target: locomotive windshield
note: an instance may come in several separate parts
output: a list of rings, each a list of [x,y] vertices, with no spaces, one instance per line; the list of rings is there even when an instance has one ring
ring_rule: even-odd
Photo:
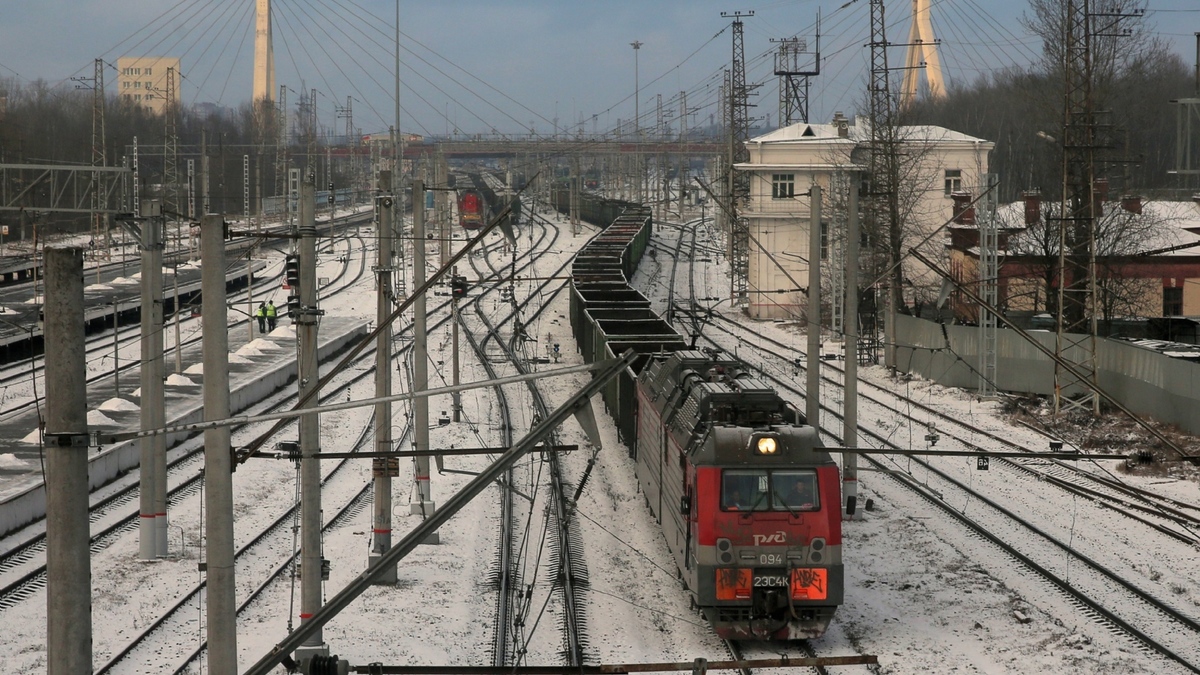
[[[814,511],[820,508],[818,488],[815,470],[774,470],[726,469],[722,473],[721,509],[727,511]]]

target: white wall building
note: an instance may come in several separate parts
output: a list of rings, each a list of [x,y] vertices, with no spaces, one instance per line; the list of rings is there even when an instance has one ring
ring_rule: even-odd
[[[735,167],[751,174],[750,203],[743,215],[748,219],[750,233],[748,282],[750,315],[758,319],[802,317],[807,297],[796,288],[807,285],[810,211],[809,190],[814,183],[823,189],[822,260],[841,268],[836,241],[845,225],[844,206],[851,177],[867,171],[870,131],[864,126],[850,123],[839,115],[832,124],[795,124],[747,141],[751,160]],[[913,247],[947,222],[953,216],[953,193],[980,194],[981,176],[988,171],[988,154],[995,144],[937,126],[911,126],[898,128],[902,149],[902,219],[908,224],[904,247]],[[905,259],[906,302],[921,301],[940,284],[918,261]],[[930,238],[921,249],[944,261],[948,234],[943,230]],[[859,207],[866,208],[864,195]]]
[[[122,100],[148,108],[156,114],[162,114],[167,98],[167,77],[168,69],[174,69],[174,78],[173,85],[175,102],[180,103],[180,87],[182,78],[180,72],[180,59],[175,57],[120,57],[117,64],[118,72],[117,86],[119,95]]]

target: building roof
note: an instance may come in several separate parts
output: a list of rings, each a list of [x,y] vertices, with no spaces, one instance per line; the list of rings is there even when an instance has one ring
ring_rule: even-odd
[[[1141,203],[1142,214],[1136,215],[1122,210],[1120,200],[1105,202],[1104,217],[1120,216],[1130,218],[1142,218],[1149,225],[1137,243],[1137,249],[1130,254],[1149,254],[1155,257],[1164,256],[1200,256],[1200,204],[1195,201],[1145,201]],[[1015,202],[1000,206],[998,211],[1001,221],[1015,228],[1024,223],[1024,202]]]
[[[838,125],[821,123],[798,123],[749,139],[750,143],[806,142],[813,141],[839,141]],[[954,143],[985,143],[992,146],[994,143],[942,127],[933,125],[909,125],[898,128],[898,138],[901,142],[908,141]],[[862,119],[863,124],[854,123],[848,125],[848,134],[844,142],[865,142],[870,140],[870,127]]]

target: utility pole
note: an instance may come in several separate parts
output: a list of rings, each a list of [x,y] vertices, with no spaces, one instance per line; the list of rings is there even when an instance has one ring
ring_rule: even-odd
[[[679,215],[681,224],[684,220],[684,207],[688,181],[689,157],[687,150],[687,119],[689,114],[686,91],[680,91],[680,130],[679,134],[680,144],[680,154],[678,171],[679,193]]]
[[[288,139],[287,126],[287,107],[286,97],[287,89],[286,85],[280,85],[278,108],[275,169],[276,175],[277,197],[283,198],[283,222],[290,221],[290,212],[291,202],[288,179],[287,143]]]
[[[210,201],[209,185],[210,169],[210,161],[207,149],[207,137],[206,130],[202,129],[201,140],[201,179],[200,183],[201,203],[201,207],[203,215],[209,215],[211,206]]]
[[[227,426],[204,430],[205,461],[204,488],[207,520],[205,526],[208,545],[207,560],[201,563],[206,575],[207,629],[209,673],[231,675],[238,672],[237,654],[233,503],[231,432]],[[205,214],[201,221],[202,282],[203,385],[204,419],[210,421],[229,418],[228,336],[226,294],[226,259],[224,235],[224,217],[219,214]]]
[[[819,373],[821,340],[821,279],[820,275],[821,241],[822,193],[821,187],[814,182],[810,189],[810,219],[808,292],[807,341],[806,414],[809,424],[820,429],[820,377]]]
[[[844,345],[843,406],[843,446],[849,448],[858,447],[857,400],[858,396],[858,355],[857,346],[860,330],[858,314],[860,253],[859,192],[861,181],[857,173],[851,172],[847,200],[847,225],[845,249],[845,316],[843,322]],[[846,519],[852,518],[857,510],[857,453],[842,453],[842,475],[844,500],[843,514]]]
[[[640,143],[641,139],[640,122],[640,86],[638,56],[643,42],[634,40],[636,41],[629,43],[633,48],[635,55],[635,114],[634,123],[635,131],[634,135],[635,151],[635,157],[640,158]],[[643,201],[642,186],[642,178],[639,170],[644,167],[639,166],[635,171],[635,178],[637,185],[633,201],[640,203]],[[640,165],[640,159],[636,161]]]
[[[999,262],[997,203],[997,175],[989,173],[983,175],[983,195],[979,205],[981,212],[978,216],[980,260],[980,295],[986,304],[978,308],[979,315],[980,341],[979,396],[984,399],[994,398],[996,394],[997,316],[987,308],[998,306]]]
[[[377,321],[380,331],[377,337],[375,371],[376,397],[381,398],[392,394],[391,365],[392,328],[389,319],[392,309],[393,215],[396,207],[393,194],[393,175],[391,171],[380,171],[379,187],[382,194],[376,197],[375,208],[377,219],[379,251],[377,261]],[[373,518],[373,545],[369,556],[368,567],[374,567],[382,556],[392,547],[392,478],[399,476],[399,458],[381,456],[374,459],[372,470],[374,487]],[[382,402],[374,406],[376,452],[392,452],[392,407],[390,402]],[[381,584],[394,584],[398,578],[394,564],[376,580]]]
[[[413,351],[413,392],[422,392],[428,388],[428,367],[426,298],[423,293],[414,298]],[[413,237],[413,288],[420,288],[426,281],[424,183],[419,178],[412,181]],[[417,489],[417,502],[411,504],[410,512],[428,519],[437,507],[431,496],[429,456],[414,457],[414,476]],[[429,403],[427,397],[420,397],[413,402],[414,452],[429,451]],[[439,544],[439,536],[435,530],[424,543]]]
[[[458,296],[452,290],[451,304],[452,314],[452,384],[457,387],[460,382],[459,337],[459,321],[460,321]],[[461,393],[456,391],[452,395],[453,419],[456,423],[461,421],[461,412],[462,408]],[[457,281],[457,264],[451,271],[452,285]]]
[[[307,622],[322,606],[322,583],[325,569],[321,545],[321,478],[319,453],[320,449],[320,426],[318,413],[314,411],[299,418],[299,442],[301,457],[301,625]],[[315,176],[310,166],[300,186],[299,251],[300,287],[298,291],[300,306],[295,320],[298,345],[298,394],[305,408],[317,408],[320,393],[314,391],[319,379],[317,357],[318,318],[316,276]],[[296,652],[296,660],[300,661],[318,654],[326,655],[329,649],[323,642],[322,631],[318,628]]]
[[[141,330],[140,407],[141,427],[143,431],[165,427],[165,410],[163,376],[162,228],[161,204],[156,201],[149,201],[141,208],[146,215],[141,227]],[[141,560],[151,560],[167,554],[166,545],[167,525],[165,497],[165,437],[161,435],[142,437],[141,444],[139,485],[140,495],[139,552]],[[164,503],[158,504],[158,486],[162,482]],[[161,481],[159,473],[159,454],[163,454]]]
[[[92,639],[88,501],[88,442],[84,330],[83,249],[47,247],[45,251],[45,273],[44,334],[47,352],[56,356],[45,360],[46,404],[46,481],[47,669],[48,675],[72,675],[92,672]]]

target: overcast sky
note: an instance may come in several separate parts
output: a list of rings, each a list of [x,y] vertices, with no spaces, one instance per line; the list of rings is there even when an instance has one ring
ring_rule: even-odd
[[[869,60],[868,0],[750,0],[734,3],[705,0],[598,0],[591,2],[536,0],[400,0],[402,129],[424,134],[500,132],[549,134],[554,130],[610,131],[634,116],[636,86],[643,128],[655,124],[659,94],[668,120],[678,115],[680,92],[686,91],[690,126],[707,124],[715,109],[721,74],[731,58],[731,30],[721,11],[755,12],[744,20],[748,83],[761,82],[752,115],[778,120],[778,87],[773,73],[771,38],[798,36],[815,48],[815,17],[822,13],[821,75],[813,80],[811,118],[824,121],[840,110],[852,114],[862,97]],[[254,0],[187,0],[175,3],[140,0],[39,0],[8,9],[0,26],[0,78],[70,84],[71,76],[90,76],[95,57],[114,64],[120,55],[168,55],[182,58],[184,103],[212,102],[234,107],[250,101]],[[317,88],[320,122],[341,132],[346,124],[335,111],[351,97],[355,125],[367,133],[385,130],[394,118],[393,44],[396,7],[394,0],[274,0],[274,41],[278,83],[287,85],[290,104],[304,88]],[[993,68],[1029,64],[1041,47],[1017,22],[1026,5],[1019,0],[933,0],[933,20],[948,83],[964,83]],[[1200,8],[1195,0],[1153,0],[1145,28],[1171,42],[1189,65],[1195,60],[1195,32],[1200,30]],[[907,42],[911,3],[894,0],[887,5],[888,41]],[[903,47],[890,51],[890,65],[903,64]],[[635,78],[634,41],[640,41]],[[108,70],[108,82],[116,82],[116,69]]]

